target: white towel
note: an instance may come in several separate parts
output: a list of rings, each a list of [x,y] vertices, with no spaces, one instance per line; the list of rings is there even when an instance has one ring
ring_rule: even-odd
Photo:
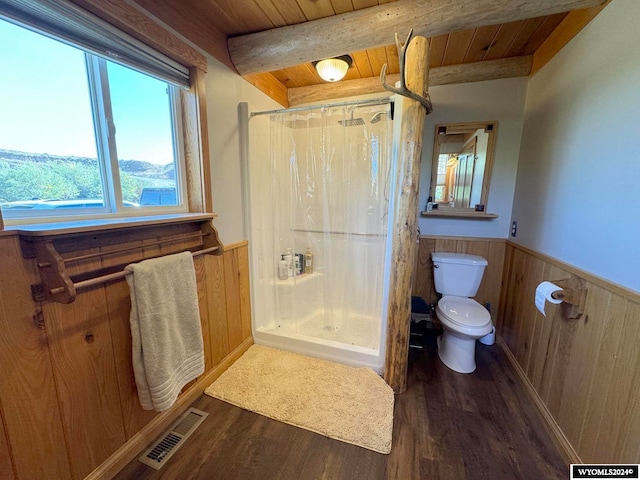
[[[144,410],[164,411],[173,405],[183,386],[204,372],[204,351],[199,312],[195,271],[191,252],[184,252],[128,265],[125,270],[132,273],[126,277],[130,289],[131,303],[130,323],[132,335],[133,368],[140,402]]]

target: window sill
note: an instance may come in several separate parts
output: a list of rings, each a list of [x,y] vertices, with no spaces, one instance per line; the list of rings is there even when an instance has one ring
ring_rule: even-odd
[[[189,223],[206,221],[214,218],[218,215],[211,213],[184,213],[180,214],[172,214],[137,217],[98,219],[51,223],[28,224],[9,226],[5,226],[5,230],[0,231],[0,236],[7,235],[18,235],[28,237],[38,237],[80,234],[98,232],[110,232],[135,228],[141,228],[160,225]]]
[[[486,220],[498,218],[498,215],[496,214],[481,212],[477,212],[473,210],[469,211],[459,210],[437,209],[439,210],[427,211],[422,211],[420,216],[427,217],[453,218],[457,218]]]

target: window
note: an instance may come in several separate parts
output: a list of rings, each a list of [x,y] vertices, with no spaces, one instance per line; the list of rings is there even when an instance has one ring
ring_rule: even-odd
[[[0,204],[6,219],[79,215],[124,216],[187,211],[186,205],[179,91],[181,87],[0,19],[0,109]]]
[[[438,156],[437,177],[435,193],[434,197],[435,202],[448,202],[449,195],[446,193],[450,190],[451,174],[451,170],[452,168],[454,173],[453,177],[455,178],[455,170],[457,159],[457,155],[447,154],[441,154]]]

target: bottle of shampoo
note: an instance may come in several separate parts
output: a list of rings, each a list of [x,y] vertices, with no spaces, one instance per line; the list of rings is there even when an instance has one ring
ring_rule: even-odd
[[[296,253],[294,256],[294,274],[296,275],[300,275],[301,271],[301,267],[300,258],[298,254]]]
[[[430,212],[431,211],[433,210],[433,203],[432,196],[429,196],[427,202],[426,207],[426,211]]]
[[[309,274],[313,273],[313,255],[309,247],[307,249],[304,255],[304,272]]]
[[[287,263],[285,259],[285,255],[283,253],[279,262],[278,269],[278,278],[281,280],[287,280],[288,276],[288,268]]]
[[[289,277],[293,277],[294,275],[294,269],[293,271],[294,266],[293,261],[292,250],[291,248],[287,248],[287,252],[284,257],[287,263],[287,276]]]

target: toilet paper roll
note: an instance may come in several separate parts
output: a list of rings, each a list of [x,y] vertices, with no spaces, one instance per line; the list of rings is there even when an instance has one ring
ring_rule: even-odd
[[[538,310],[546,317],[545,308],[545,302],[547,301],[553,304],[559,304],[563,301],[560,299],[555,299],[552,297],[552,293],[563,290],[562,288],[552,283],[547,281],[543,281],[537,286],[535,296],[535,304]]]

